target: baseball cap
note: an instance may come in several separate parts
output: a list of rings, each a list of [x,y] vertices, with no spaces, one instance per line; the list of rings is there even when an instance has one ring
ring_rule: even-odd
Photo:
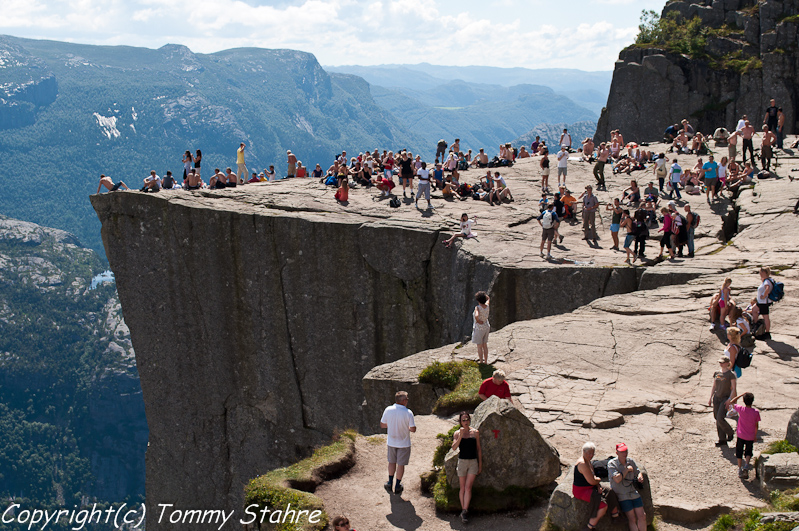
[[[616,451],[619,452],[624,452],[628,451],[628,448],[626,444],[622,442],[623,443],[618,443],[616,446]]]

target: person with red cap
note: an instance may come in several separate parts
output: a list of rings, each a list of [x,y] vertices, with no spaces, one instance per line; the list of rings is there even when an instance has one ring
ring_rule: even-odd
[[[612,490],[616,493],[620,507],[627,517],[630,531],[646,531],[647,526],[645,512],[643,506],[643,501],[637,488],[643,488],[643,476],[636,464],[628,455],[628,446],[623,442],[616,445],[616,451],[617,457],[608,462],[608,474]]]

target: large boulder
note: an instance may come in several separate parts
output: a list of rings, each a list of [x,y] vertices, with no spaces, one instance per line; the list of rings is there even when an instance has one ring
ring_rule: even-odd
[[[500,491],[511,486],[532,488],[549,484],[557,478],[560,472],[560,461],[558,451],[542,437],[528,418],[508,401],[492,396],[476,408],[472,420],[472,426],[480,432],[483,464],[482,473],[476,478],[475,487],[490,487]],[[445,470],[451,486],[455,488],[460,487],[456,471],[458,456],[457,452],[450,450],[445,458]]]
[[[573,497],[572,491],[574,467],[572,466],[563,480],[552,493],[547,512],[547,519],[550,524],[563,531],[580,531],[585,529],[589,519],[588,503]],[[654,519],[654,508],[648,474],[645,467],[639,463],[638,464],[644,478],[644,487],[641,492],[648,525],[651,525]],[[605,515],[599,522],[597,526],[598,531],[613,530],[623,531],[628,529],[627,519],[623,516],[614,520]],[[602,485],[609,488],[609,484],[605,480]]]
[[[799,449],[799,408],[793,414],[790,419],[787,428],[786,436],[786,440]]]
[[[757,462],[757,472],[762,492],[766,494],[774,490],[799,487],[799,454],[795,453],[781,453],[770,455],[761,455]]]

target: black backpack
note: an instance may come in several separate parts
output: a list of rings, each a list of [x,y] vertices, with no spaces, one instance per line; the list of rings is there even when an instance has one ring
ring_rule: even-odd
[[[392,197],[389,202],[389,206],[393,208],[398,208],[402,205],[399,199],[395,197]]]
[[[594,469],[594,474],[601,479],[609,479],[608,462],[615,457],[611,456],[606,459],[600,460],[593,460],[591,464]]]
[[[753,357],[753,353],[747,349],[741,346],[738,346],[738,351],[734,365],[742,369],[747,368],[750,366]]]

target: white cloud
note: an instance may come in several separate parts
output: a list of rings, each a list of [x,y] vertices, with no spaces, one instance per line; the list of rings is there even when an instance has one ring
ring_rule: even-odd
[[[252,4],[237,0],[32,0],[4,0],[0,6],[0,33],[97,44],[120,44],[155,47],[168,43],[184,44],[196,52],[207,53],[240,46],[301,49],[315,54],[322,64],[364,64],[429,62],[434,64],[580,68],[590,70],[610,70],[621,48],[634,40],[640,8],[658,7],[662,0],[636,1],[632,8],[626,0],[602,0],[570,2],[564,12],[563,5],[520,0],[501,0],[501,4],[450,0],[296,0],[283,4]]]

